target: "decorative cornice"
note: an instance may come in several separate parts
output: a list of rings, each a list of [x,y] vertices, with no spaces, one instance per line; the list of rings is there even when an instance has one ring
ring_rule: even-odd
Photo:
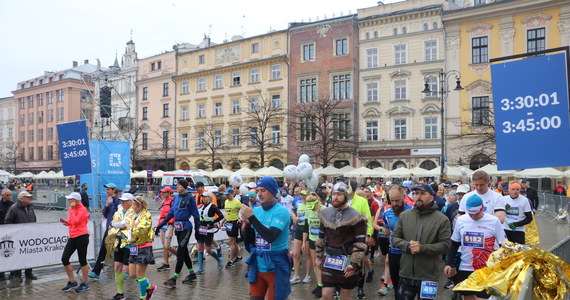
[[[466,30],[467,32],[468,33],[472,35],[487,35],[491,30],[493,26],[488,24],[483,23],[479,23],[475,25],[470,27]]]
[[[420,108],[420,113],[425,114],[432,113],[436,113],[440,112],[440,108],[438,105],[431,103],[430,104],[426,104],[421,110]]]
[[[543,25],[552,18],[552,16],[540,13],[536,14],[534,14],[527,17],[522,20],[521,19],[521,23],[530,27],[534,27]]]
[[[386,111],[386,114],[391,116],[394,115],[412,115],[415,111],[414,109],[406,106],[396,106]]]
[[[375,117],[379,117],[381,116],[381,112],[378,109],[374,108],[367,108],[362,114],[362,115],[364,118]]]

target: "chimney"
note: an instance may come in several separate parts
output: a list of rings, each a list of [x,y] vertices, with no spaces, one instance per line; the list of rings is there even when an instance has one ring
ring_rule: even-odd
[[[73,67],[77,67],[78,66],[78,62],[77,61],[73,61]]]
[[[87,59],[85,59],[84,62],[84,64],[89,64],[89,60]]]

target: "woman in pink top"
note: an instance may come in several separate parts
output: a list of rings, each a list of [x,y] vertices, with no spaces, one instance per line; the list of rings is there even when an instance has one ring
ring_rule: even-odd
[[[60,221],[63,225],[68,226],[69,232],[69,238],[63,252],[61,259],[68,277],[68,284],[61,290],[66,292],[74,290],[77,292],[81,292],[89,290],[88,281],[87,249],[89,242],[89,236],[87,224],[89,218],[89,214],[87,210],[81,202],[81,194],[74,192],[65,197],[69,202],[68,220],[60,219]],[[75,281],[71,264],[69,260],[71,256],[77,249],[77,251],[82,273],[82,279],[80,285]]]

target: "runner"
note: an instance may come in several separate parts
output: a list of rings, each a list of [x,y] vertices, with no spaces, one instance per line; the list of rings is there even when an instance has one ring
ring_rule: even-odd
[[[502,224],[509,241],[521,244],[526,244],[525,233],[525,225],[529,224],[533,219],[530,201],[525,197],[520,195],[521,185],[517,181],[509,184],[509,195],[503,197],[503,201],[505,202],[506,216],[505,222]]]
[[[291,269],[291,261],[288,249],[288,243],[290,220],[290,215],[287,209],[281,205],[277,205],[278,189],[277,183],[273,177],[263,177],[258,181],[257,188],[261,206],[253,209],[246,205],[242,205],[242,217],[248,220],[255,229],[256,237],[256,248],[252,251],[252,255],[246,261],[251,267],[248,272],[248,279],[250,283],[250,300],[262,300],[266,297],[270,300],[286,300],[292,290],[289,280]]]
[[[167,224],[162,227],[160,231],[160,236],[163,247],[163,265],[156,270],[159,272],[166,271],[170,270],[169,259],[170,253],[176,255],[176,248],[171,247],[171,243],[174,232],[174,219],[171,219]],[[172,196],[173,190],[168,186],[160,190],[160,199],[163,199],[160,208],[160,216],[158,221],[159,225],[164,219],[170,210],[172,205],[173,198]]]
[[[316,251],[317,259],[316,264],[320,269],[322,273],[323,287],[322,293],[323,299],[332,300],[334,292],[336,287],[340,287],[342,299],[352,299],[351,294],[361,275],[360,269],[362,268],[363,261],[367,247],[365,243],[368,219],[353,208],[349,207],[348,203],[349,195],[347,186],[341,182],[335,185],[332,194],[333,207],[328,207],[320,211],[319,215],[321,223],[318,241],[316,243]]]
[[[152,218],[151,214],[148,210],[148,204],[142,196],[137,196],[133,201],[132,209],[135,214],[131,223],[130,237],[131,236],[129,264],[129,273],[138,282],[140,294],[140,299],[150,300],[157,287],[156,285],[150,284],[145,275],[146,270],[148,265],[155,263],[152,246],[154,238],[152,226]]]
[[[212,193],[207,191],[201,195],[203,205],[198,210],[200,217],[200,226],[196,226],[196,237],[198,252],[198,260],[199,268],[196,272],[196,274],[203,274],[204,270],[203,266],[204,260],[204,244],[207,253],[217,261],[219,270],[223,269],[223,262],[222,258],[212,251],[213,234],[219,230],[219,222],[223,220],[224,216],[217,206],[212,203]]]
[[[79,193],[75,192],[65,196],[69,203],[68,216],[68,220],[60,219],[60,221],[63,225],[68,226],[69,234],[69,238],[65,246],[61,259],[68,278],[68,283],[61,291],[70,291],[74,288],[76,292],[81,292],[89,290],[88,279],[87,250],[89,242],[89,236],[87,224],[89,219],[89,213],[82,203],[82,197]],[[71,256],[77,249],[78,257],[82,274],[81,284],[79,285],[75,280],[72,267],[69,260]]]
[[[239,211],[241,208],[241,202],[234,197],[234,192],[232,188],[228,188],[224,194],[226,195],[227,199],[224,204],[226,215],[223,225],[225,227],[228,237],[228,241],[230,248],[230,252],[226,268],[234,267],[238,262],[242,260],[242,257],[240,253],[240,250],[237,244],[237,239],[241,224],[239,220]]]
[[[294,274],[290,280],[291,284],[301,283],[301,279],[299,275],[300,267],[301,254],[303,246],[303,228],[305,227],[306,219],[306,199],[309,192],[305,189],[300,191],[301,201],[298,202],[296,210],[292,215],[293,223],[296,224],[294,237],[293,248]],[[305,276],[302,281],[304,283],[309,283],[311,279],[310,273],[312,264],[309,256],[307,252],[306,258],[305,271]]]
[[[316,264],[317,263],[316,250],[316,242],[319,236],[320,228],[320,221],[318,213],[324,207],[319,204],[319,196],[313,192],[306,197],[305,210],[306,222],[303,231],[303,235],[302,252],[307,253],[307,257],[310,257],[311,261],[314,265],[314,271],[317,282],[317,287],[311,292],[318,298],[322,298],[322,289],[323,285],[320,270]]]
[[[472,181],[471,185],[473,186],[474,190],[468,193],[463,197],[468,200],[472,195],[476,194],[483,199],[484,208],[486,213],[493,214],[498,217],[502,224],[504,221],[506,216],[504,199],[503,201],[501,194],[489,189],[490,178],[488,174],[484,171],[479,170],[472,173]],[[460,201],[460,206],[458,212],[460,215],[465,214],[465,201]]]

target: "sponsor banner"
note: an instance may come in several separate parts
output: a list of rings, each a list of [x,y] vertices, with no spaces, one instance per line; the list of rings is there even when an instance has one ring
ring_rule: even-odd
[[[0,272],[53,265],[61,264],[61,258],[66,244],[69,237],[68,228],[59,222],[53,222],[51,223],[33,223],[2,225],[2,232],[0,235]],[[87,259],[94,259],[94,236],[90,233]],[[74,253],[69,261],[78,262],[77,253]],[[93,232],[93,222],[89,221],[88,226],[89,233]]]
[[[424,149],[412,149],[412,151],[411,155],[441,155],[441,148],[428,148]]]

